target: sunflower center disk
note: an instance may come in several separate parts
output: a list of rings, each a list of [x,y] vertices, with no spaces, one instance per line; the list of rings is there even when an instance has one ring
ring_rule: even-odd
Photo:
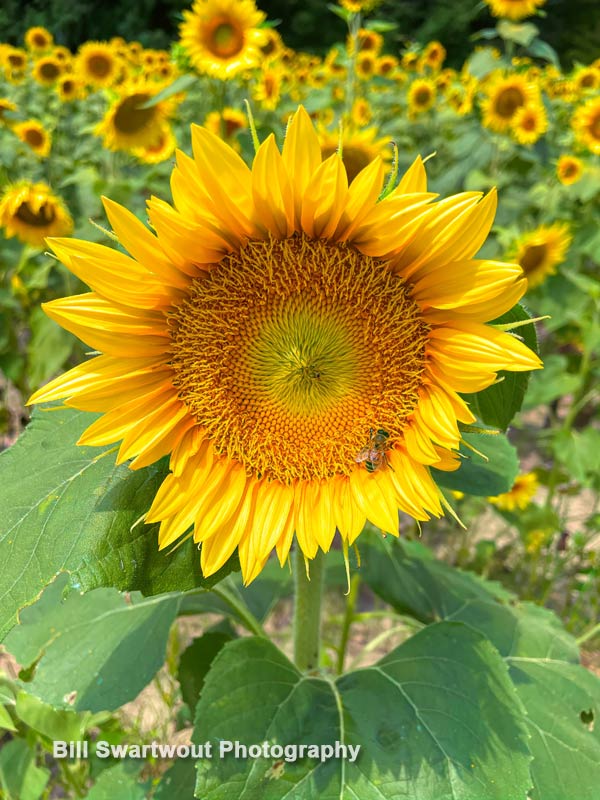
[[[194,281],[188,298],[170,313],[172,364],[179,396],[209,435],[216,449],[245,464],[248,473],[289,483],[295,479],[315,479],[350,473],[356,466],[356,456],[369,442],[370,430],[386,430],[390,447],[400,438],[407,417],[415,407],[423,369],[428,328],[402,280],[391,274],[384,262],[365,256],[351,247],[297,235],[287,240],[250,241],[240,252],[225,257],[205,278]]]

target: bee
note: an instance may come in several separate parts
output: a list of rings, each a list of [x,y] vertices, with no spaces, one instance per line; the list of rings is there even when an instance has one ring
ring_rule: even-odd
[[[369,435],[369,442],[358,454],[354,460],[358,463],[364,463],[368,472],[373,472],[385,465],[393,469],[387,458],[386,451],[387,441],[390,435],[385,430],[379,429],[375,431],[371,429]]]

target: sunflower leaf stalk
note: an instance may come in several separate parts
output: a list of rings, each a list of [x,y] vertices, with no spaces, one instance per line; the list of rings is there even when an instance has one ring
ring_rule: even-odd
[[[293,623],[294,639],[294,660],[298,668],[302,671],[310,671],[318,669],[320,661],[321,623],[321,607],[325,570],[325,555],[320,549],[311,561],[309,570],[304,556],[300,549],[296,548],[293,559],[294,569],[294,619]]]

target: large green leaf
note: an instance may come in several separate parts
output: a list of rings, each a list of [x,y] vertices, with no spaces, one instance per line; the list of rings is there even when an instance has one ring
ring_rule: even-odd
[[[164,662],[168,633],[179,608],[180,596],[176,593],[145,598],[136,592],[128,597],[110,588],[97,589],[84,594],[72,591],[63,599],[62,594],[67,584],[67,576],[62,575],[46,589],[37,603],[21,612],[21,624],[12,629],[4,642],[7,648],[23,666],[35,665],[32,679],[25,685],[28,692],[54,707],[93,711],[112,710],[133,699],[149,682]]]
[[[508,427],[512,419],[522,406],[528,383],[530,372],[512,372],[502,371],[498,373],[501,381],[478,393],[465,395],[465,399],[469,402],[471,409],[485,424],[504,430]],[[520,322],[531,319],[530,315],[523,306],[518,304],[500,317],[494,320],[492,324],[506,324]],[[534,352],[538,353],[537,338],[534,324],[527,324],[515,329],[515,334],[522,338],[525,344]]]
[[[144,786],[139,780],[138,775],[141,765],[130,761],[125,761],[103,771],[98,778],[95,784],[86,796],[90,800],[145,800],[147,796],[148,783]]]
[[[49,770],[37,766],[35,762],[35,754],[24,739],[15,739],[5,743],[0,750],[0,797],[4,800],[39,800],[45,788],[50,776]]]
[[[434,469],[430,471],[440,486],[478,496],[494,496],[509,491],[512,487],[519,471],[519,462],[516,450],[503,434],[486,434],[464,433],[462,438],[479,452],[472,451],[462,443],[460,450],[463,458],[460,468],[452,473]]]
[[[521,707],[500,656],[484,638],[464,625],[444,622],[421,631],[374,666],[350,673],[334,681],[315,675],[302,675],[271,642],[255,638],[240,639],[225,646],[209,671],[197,710],[194,741],[212,741],[215,752],[212,759],[199,761],[196,796],[205,800],[280,800],[292,798],[296,800],[383,800],[387,798],[416,798],[423,800],[523,800],[530,786],[528,740]],[[220,741],[249,744],[361,745],[357,760],[302,758],[293,762],[271,757],[254,759],[218,758]]]
[[[511,678],[526,711],[531,740],[533,788],[531,798],[537,800],[596,800],[600,781],[600,728],[593,723],[600,707],[600,680],[578,665],[578,649],[574,639],[565,631],[557,617],[549,611],[529,603],[516,603],[514,599],[498,593],[496,585],[432,559],[424,548],[408,543],[375,541],[362,548],[364,576],[373,589],[399,611],[413,614],[425,622],[441,619],[459,621],[487,637],[506,660]]]
[[[157,551],[157,526],[134,525],[148,509],[165,473],[165,468],[159,464],[140,471],[131,471],[125,465],[116,467],[114,454],[97,448],[79,447],[75,444],[82,432],[96,419],[95,415],[68,409],[36,411],[33,420],[16,444],[0,456],[0,506],[3,518],[0,530],[0,562],[4,565],[0,573],[0,640],[15,623],[18,610],[33,601],[60,570],[70,572],[74,587],[85,591],[102,586],[112,586],[122,590],[140,590],[146,595],[215,584],[232,567],[227,567],[205,582],[200,573],[198,550],[189,540],[171,554]]]

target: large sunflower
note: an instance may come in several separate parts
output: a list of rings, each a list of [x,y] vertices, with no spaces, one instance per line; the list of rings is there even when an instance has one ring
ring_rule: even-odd
[[[588,101],[577,109],[572,120],[572,126],[577,139],[593,153],[600,154],[600,96]]]
[[[193,65],[200,73],[205,73],[223,79],[228,79],[240,71],[260,64],[262,56],[261,48],[267,43],[267,35],[257,27],[265,20],[265,14],[257,9],[253,0],[195,0],[191,11],[183,11],[184,21],[180,28],[181,44],[186,50]]]
[[[518,21],[535,13],[537,9],[545,4],[546,0],[485,0],[492,14],[497,17],[507,18],[513,21]]]
[[[472,259],[486,238],[495,213],[496,194],[464,193],[436,203],[427,189],[423,164],[418,158],[394,191],[380,201],[385,172],[380,158],[368,165],[350,185],[338,154],[322,160],[319,140],[307,113],[301,107],[290,122],[281,154],[272,135],[261,144],[250,170],[227,144],[203,128],[193,126],[193,160],[180,152],[172,180],[175,208],[155,197],[148,203],[152,233],[126,209],[107,199],[104,204],[112,227],[131,257],[106,246],[68,239],[49,240],[49,245],[69,269],[89,284],[93,292],[45,304],[46,313],[102,354],[54,380],[31,398],[31,403],[66,398],[67,405],[104,413],[84,434],[79,443],[98,446],[122,440],[117,460],[138,469],[168,454],[171,468],[145,519],[160,522],[159,544],[164,549],[193,527],[194,540],[202,543],[201,565],[205,575],[216,572],[237,548],[245,582],[255,579],[274,548],[283,564],[294,538],[307,559],[329,549],[337,528],[346,544],[354,541],[368,519],[385,531],[398,534],[398,509],[421,521],[443,513],[444,500],[428,468],[454,469],[461,435],[457,423],[475,419],[458,392],[477,392],[494,382],[498,370],[522,371],[540,367],[538,358],[514,336],[483,324],[510,309],[526,287],[519,265]]]
[[[556,272],[556,267],[563,262],[572,239],[568,225],[564,223],[555,223],[549,226],[541,226],[522,235],[515,245],[513,255],[515,260],[522,268],[528,280],[529,287],[533,288],[543,282],[547,276]]]
[[[45,183],[31,183],[26,180],[7,187],[0,200],[0,224],[5,230],[5,235],[9,238],[15,235],[20,241],[36,246],[43,246],[46,236],[65,236],[71,234],[73,227],[73,221],[67,209],[60,198],[54,195]]]

